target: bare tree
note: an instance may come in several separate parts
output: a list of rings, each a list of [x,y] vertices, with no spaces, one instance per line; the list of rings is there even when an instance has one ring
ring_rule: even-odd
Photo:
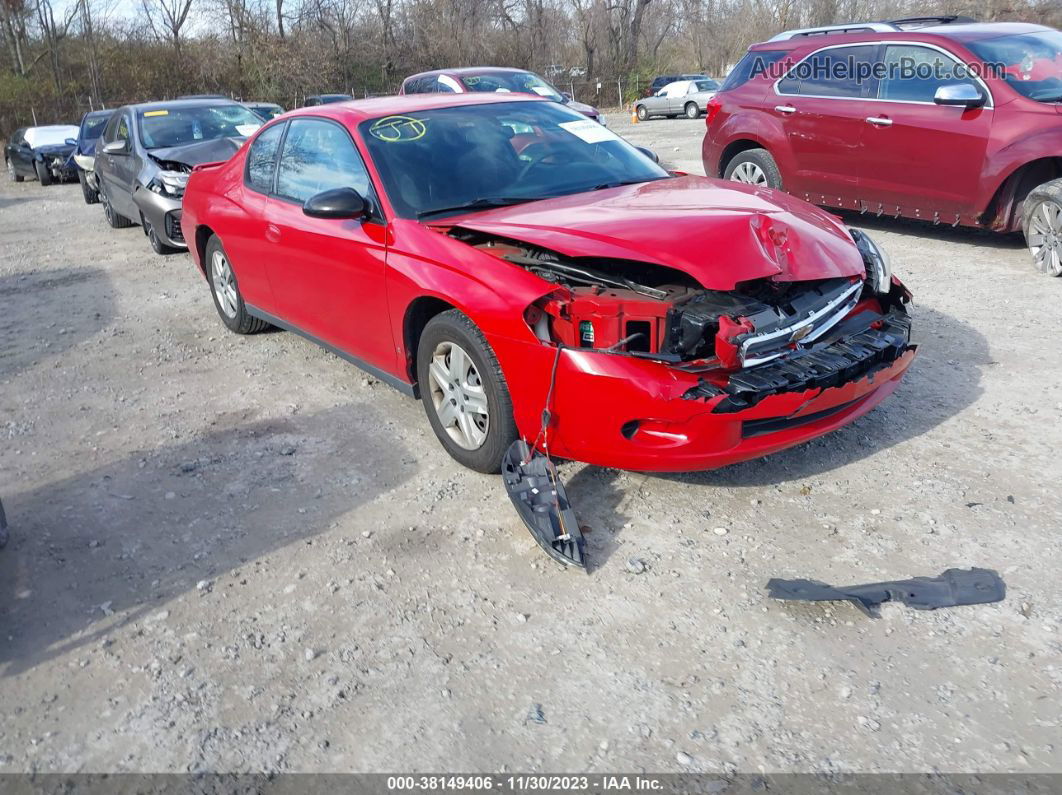
[[[181,32],[185,25],[194,0],[142,0],[145,16],[154,34],[159,38],[169,41],[172,46],[177,60],[181,61],[182,51],[182,45]]]

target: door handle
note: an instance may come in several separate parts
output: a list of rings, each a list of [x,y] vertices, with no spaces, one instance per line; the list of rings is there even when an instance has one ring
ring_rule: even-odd
[[[281,235],[280,228],[271,223],[267,225],[265,232],[265,237],[269,242],[276,243],[280,242]]]
[[[876,126],[891,126],[893,123],[893,121],[887,117],[867,117],[866,122]]]
[[[791,114],[795,112],[796,108],[790,105],[779,105],[775,106],[775,110],[780,113],[785,114]]]

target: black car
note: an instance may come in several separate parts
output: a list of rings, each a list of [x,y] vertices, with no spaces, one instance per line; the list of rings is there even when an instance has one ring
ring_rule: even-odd
[[[278,104],[263,102],[245,102],[244,105],[266,122],[278,116],[284,112],[284,108]]]
[[[312,95],[306,97],[304,105],[308,107],[352,100],[353,96],[346,94],[322,94],[318,95]]]
[[[77,169],[77,174],[83,193],[86,204],[93,204],[99,202],[99,192],[94,169],[95,151],[97,143],[102,134],[106,124],[113,114],[114,110],[103,110],[85,113],[81,121],[80,128],[73,154],[73,159]]]
[[[79,131],[76,125],[49,125],[18,128],[11,137],[5,148],[5,157],[10,178],[16,182],[22,182],[26,177],[37,178],[44,185],[76,178],[76,169],[71,158]]]

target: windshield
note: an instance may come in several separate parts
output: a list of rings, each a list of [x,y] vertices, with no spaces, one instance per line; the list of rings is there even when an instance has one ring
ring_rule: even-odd
[[[548,102],[505,102],[494,104],[451,107],[365,121],[361,125],[362,135],[397,214],[407,218],[441,216],[466,210],[572,194],[614,185],[648,181],[667,177],[667,172],[609,129],[559,104]]]
[[[84,141],[90,141],[98,138],[102,135],[103,130],[110,118],[110,114],[92,117],[89,117],[83,120],[80,132],[80,139]]]
[[[71,138],[76,139],[78,134],[78,127],[70,125],[52,126],[31,128],[26,131],[25,138],[32,148],[65,144],[66,139]]]
[[[231,103],[226,104],[177,107],[167,109],[161,108],[138,111],[138,118],[141,142],[148,149],[167,148],[228,137],[246,137],[262,126],[262,119],[245,107]]]
[[[461,75],[461,79],[469,90],[475,92],[490,92],[536,94],[558,102],[565,102],[564,97],[551,85],[542,78],[532,72],[483,72],[473,75]]]
[[[1055,31],[1040,32],[965,42],[966,46],[990,68],[1000,68],[996,64],[1002,64],[1004,71],[1002,77],[1014,90],[1031,99],[1044,102],[1062,101],[1062,32]]]
[[[716,81],[708,79],[695,80],[697,90],[701,92],[710,92],[719,90],[719,85]]]

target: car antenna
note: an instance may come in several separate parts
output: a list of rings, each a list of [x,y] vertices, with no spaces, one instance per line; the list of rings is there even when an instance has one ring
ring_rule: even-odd
[[[559,362],[565,346],[559,342],[553,364],[539,432],[532,445],[522,438],[515,440],[503,457],[502,468],[503,484],[521,519],[539,545],[554,559],[567,566],[586,568],[585,541],[549,452],[549,429],[553,415],[553,405]],[[542,451],[537,450],[541,441]]]

